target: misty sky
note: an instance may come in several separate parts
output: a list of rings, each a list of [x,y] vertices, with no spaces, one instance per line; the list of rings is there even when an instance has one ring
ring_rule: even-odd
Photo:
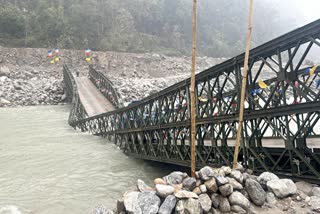
[[[302,25],[306,24],[315,20],[320,19],[320,0],[265,0],[264,4],[266,4],[266,6],[271,2],[277,4],[282,13],[281,15],[284,16],[296,18],[297,24]],[[298,14],[295,13],[298,12]],[[261,0],[256,0],[259,1]]]
[[[304,21],[310,22],[320,18],[320,0],[294,0],[296,1],[295,3],[297,7],[298,8],[300,9],[304,16],[306,20]]]

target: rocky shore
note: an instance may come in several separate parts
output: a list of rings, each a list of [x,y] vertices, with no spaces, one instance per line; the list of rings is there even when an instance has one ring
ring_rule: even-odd
[[[60,50],[60,62],[50,65],[50,61],[47,57],[47,49],[19,48],[8,48],[0,47],[0,107],[7,107],[37,105],[53,105],[63,103],[65,98],[63,90],[62,71],[62,67],[64,63],[71,65],[73,71],[79,71],[81,75],[87,75],[89,63],[84,60],[84,50]],[[130,102],[133,100],[141,99],[186,78],[190,75],[191,61],[190,57],[172,57],[156,54],[138,54],[126,53],[104,52],[92,52],[93,59],[91,63],[100,69],[113,81],[116,88],[119,92],[123,102]],[[199,72],[224,60],[223,58],[219,59],[204,57],[198,57],[198,64],[197,71]]]
[[[117,201],[114,210],[109,210],[102,206],[95,209],[93,213],[98,214],[123,214],[127,213],[134,214],[169,214],[173,213],[182,214],[199,214],[206,213],[210,214],[227,213],[259,213],[263,214],[288,213],[320,213],[320,187],[304,182],[299,182],[295,183],[289,179],[281,179],[276,175],[267,171],[257,176],[253,175],[251,170],[246,170],[239,164],[236,170],[228,167],[212,168],[207,166],[196,172],[196,178],[189,177],[187,173],[176,171],[162,178],[156,178],[153,185],[148,185],[142,180],[137,180],[137,185],[135,190],[125,192],[122,198]]]

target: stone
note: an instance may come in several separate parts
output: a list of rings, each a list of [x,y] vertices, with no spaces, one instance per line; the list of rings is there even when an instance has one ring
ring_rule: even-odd
[[[0,76],[9,76],[10,74],[10,69],[6,66],[1,66],[0,69]]]
[[[141,192],[134,191],[132,192],[126,192],[123,197],[124,204],[125,208],[126,211],[130,213],[139,213],[138,197],[140,193]]]
[[[245,172],[250,175],[253,175],[253,170],[251,169],[246,169]]]
[[[222,213],[218,210],[214,208],[212,208],[211,211],[212,214],[220,214]]]
[[[218,175],[216,176],[215,177],[216,181],[218,185],[219,186],[227,184],[229,181],[227,178],[219,175]]]
[[[290,179],[280,179],[284,182],[285,182],[286,185],[289,191],[289,195],[293,195],[297,193],[297,188],[294,182]]]
[[[172,195],[173,194],[175,190],[174,187],[173,187],[169,185],[158,184],[155,186],[156,190],[156,194],[162,198],[166,198],[168,195]]]
[[[192,192],[197,193],[195,194],[200,195],[202,193],[200,187],[196,187]]]
[[[180,171],[176,171],[174,172],[173,172],[163,178],[164,181],[168,184],[173,185],[182,183],[183,179],[187,177],[188,176],[187,173],[179,172]]]
[[[284,198],[294,194],[297,192],[297,189],[295,185],[292,180],[288,179],[281,179],[277,180],[271,180],[267,182],[267,186],[268,190],[273,192],[275,195],[276,196],[280,198]]]
[[[237,163],[235,167],[232,168],[235,170],[237,170],[241,172],[244,172],[245,169],[244,168],[242,165],[243,164]]]
[[[187,177],[189,178],[185,178],[182,183],[183,184],[183,188],[185,188],[191,191],[192,190],[196,187],[196,179],[192,177]]]
[[[273,205],[277,203],[277,200],[273,192],[267,192],[266,195],[266,202]]]
[[[180,199],[184,199],[193,198],[198,199],[198,195],[196,193],[187,191],[185,190],[181,190],[179,191],[175,193],[174,192],[175,197],[179,198]]]
[[[114,214],[114,212],[110,210],[109,210],[106,208],[102,206],[100,207],[96,207],[93,212],[93,214]],[[9,212],[2,212],[1,208],[0,210],[0,214],[20,214],[22,213],[13,212],[7,213]]]
[[[302,192],[307,195],[309,195],[312,190],[313,186],[313,185],[304,181],[298,181],[300,182],[296,182],[295,184],[298,190]]]
[[[241,184],[233,178],[229,178],[228,176],[227,180],[228,178],[228,183],[232,185],[233,189],[234,190],[241,191],[243,188],[242,184]]]
[[[311,196],[310,198],[311,210],[315,211],[316,212],[320,212],[320,197],[316,196]]]
[[[305,199],[305,203],[309,203],[311,199],[311,197],[306,197]]]
[[[216,193],[214,193],[211,195],[211,199],[213,207],[218,208],[219,206],[220,201],[220,197],[222,197],[222,196]]]
[[[138,200],[139,212],[140,210],[142,211],[137,213],[148,214],[157,214],[159,209],[160,203],[161,203],[160,198],[153,193],[147,192],[143,192],[138,195]]]
[[[166,183],[163,179],[159,178],[156,178],[154,181],[155,186],[157,184],[161,184],[166,185]]]
[[[229,175],[231,173],[232,169],[228,166],[222,166],[221,168],[225,173],[225,175]]]
[[[243,194],[247,199],[251,200],[250,199],[248,192],[247,193],[246,189],[244,189],[240,191],[242,195]]]
[[[243,214],[247,213],[246,210],[245,210],[241,207],[237,205],[233,205],[232,207],[231,205],[231,211],[237,213]]]
[[[226,213],[230,212],[231,209],[230,204],[227,198],[223,197],[221,197],[220,200],[219,204],[219,208],[222,213]]]
[[[197,180],[196,181],[196,186],[199,187],[202,183],[203,182],[199,179]]]
[[[319,196],[320,198],[320,187],[313,187],[309,194],[311,196]]]
[[[207,194],[202,194],[200,195],[199,196],[199,200],[200,206],[204,213],[208,213],[209,212],[211,208],[212,202],[210,198]]]
[[[201,214],[201,210],[202,212],[198,199],[190,198],[189,199],[179,200],[176,206],[175,211],[176,214]]]
[[[125,211],[124,199],[123,201],[123,199],[119,199],[118,201],[117,199],[116,212],[117,213],[121,213],[119,212]]]
[[[140,192],[151,192],[153,191],[154,193],[154,189],[150,187],[146,184],[145,183],[145,182],[139,179],[137,181],[137,187]]]
[[[239,182],[241,185],[243,182],[243,177],[241,172],[237,170],[232,170],[230,174],[229,173],[229,177],[233,178]]]
[[[248,193],[251,200],[254,204],[258,206],[262,206],[264,203],[266,199],[266,193],[260,184],[256,181],[252,179],[248,179],[245,184],[245,187]]]
[[[11,102],[3,98],[0,98],[0,104],[6,104],[4,105],[11,104]]]
[[[213,177],[214,176],[214,172],[212,168],[208,166],[203,167],[201,170],[200,168],[199,174],[200,178],[205,181],[206,181]]]
[[[175,196],[171,195],[170,195],[166,197],[164,201],[160,207],[159,212],[158,210],[158,214],[171,214],[176,205],[176,203],[177,201]]]
[[[182,183],[180,184],[172,185],[173,188],[174,186],[174,192],[178,192],[179,191],[183,188],[183,184]]]
[[[1,76],[0,78],[0,82],[2,82],[2,83],[8,80],[9,78],[5,76]]]
[[[226,184],[224,185],[219,187],[219,190],[222,196],[226,197],[230,195],[233,191],[233,188],[231,184]]]
[[[263,172],[257,179],[257,180],[262,186],[262,187],[266,189],[268,187],[266,186],[268,181],[275,180],[279,180],[279,177],[272,173],[268,172]]]
[[[218,169],[217,174],[224,177],[225,175],[226,177],[225,171],[221,169]]]
[[[207,191],[206,185],[202,184],[204,185],[200,185],[199,187],[201,191],[201,193],[206,193]]]
[[[204,183],[208,191],[209,190],[211,192],[217,192],[218,188],[218,186],[216,182],[216,179],[214,178],[209,179],[211,180],[205,181],[205,183]]]
[[[231,205],[237,205],[241,207],[246,210],[250,207],[250,202],[244,195],[237,191],[233,192],[229,197],[229,201]]]

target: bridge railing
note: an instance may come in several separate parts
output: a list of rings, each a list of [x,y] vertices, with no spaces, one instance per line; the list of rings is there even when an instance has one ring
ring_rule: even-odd
[[[89,69],[89,77],[90,79],[93,83],[99,90],[112,104],[115,108],[117,108],[122,107],[122,105],[119,101],[119,96],[111,81],[102,73],[99,71],[95,70],[90,64]]]
[[[63,65],[63,75],[65,86],[67,97],[67,102],[71,102],[72,104],[71,113],[70,111],[68,122],[71,125],[75,123],[77,121],[87,118],[87,114],[82,104],[77,91],[77,86],[74,77],[71,72],[68,66],[67,65]]]
[[[312,65],[304,65],[305,60],[315,47],[319,52],[320,46],[320,20],[318,20],[251,50],[249,61],[248,85],[246,95],[243,138],[241,143],[240,160],[244,165],[257,171],[271,171],[283,175],[320,181],[320,148],[312,146],[307,140],[313,137],[320,137],[319,121],[320,117],[320,82],[319,67]],[[112,136],[118,145],[128,154],[136,157],[184,165],[189,165],[191,156],[190,151],[190,79],[187,79],[148,97],[139,102],[115,111],[76,121],[72,125],[97,135]],[[197,138],[197,165],[231,165],[233,157],[235,135],[238,125],[238,120],[240,89],[244,59],[244,53],[200,73],[196,76]],[[268,143],[263,142],[268,137]]]

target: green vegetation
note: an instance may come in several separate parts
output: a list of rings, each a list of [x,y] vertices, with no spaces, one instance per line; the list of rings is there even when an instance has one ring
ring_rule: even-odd
[[[55,47],[73,49],[82,49],[89,47],[94,50],[103,50],[133,52],[156,52],[174,55],[189,55],[191,48],[191,23],[192,1],[187,0],[53,0],[2,0],[0,7],[0,45],[15,47],[44,47],[51,48]],[[247,24],[248,1],[240,0],[200,0],[199,4],[198,47],[199,54],[216,57],[231,56],[243,51]],[[295,26],[294,22],[288,22],[287,18],[284,18],[273,4],[265,0],[255,2],[255,12],[253,42],[253,46],[269,40]]]

